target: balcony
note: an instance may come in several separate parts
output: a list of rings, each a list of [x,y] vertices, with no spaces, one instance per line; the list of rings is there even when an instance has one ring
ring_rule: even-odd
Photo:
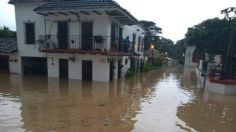
[[[133,56],[134,54],[125,49],[126,50],[123,49],[122,42],[122,38],[119,38],[107,36],[87,36],[73,35],[67,36],[47,35],[40,35],[38,40],[37,42],[39,49],[40,52],[55,53],[71,53],[86,54],[90,54],[97,55],[95,54],[114,56]]]

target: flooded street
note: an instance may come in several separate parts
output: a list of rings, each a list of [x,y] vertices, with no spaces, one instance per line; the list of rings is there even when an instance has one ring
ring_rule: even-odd
[[[194,69],[170,68],[163,68],[148,73],[140,74],[139,76],[123,80],[115,81],[110,83],[94,82],[84,82],[76,80],[62,80],[36,76],[25,76],[10,74],[12,75],[0,73],[0,132],[17,132],[24,131],[43,132],[48,131],[71,132],[81,131],[82,132],[143,132],[177,132],[188,131],[215,132],[234,132],[236,129],[236,96],[226,96],[211,94],[203,90],[196,87],[196,79]]]

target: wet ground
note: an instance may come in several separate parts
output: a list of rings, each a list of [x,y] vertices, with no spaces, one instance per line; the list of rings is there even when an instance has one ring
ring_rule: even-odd
[[[47,131],[74,132],[80,131],[85,132],[160,132],[198,131],[205,132],[234,132],[236,129],[236,96],[225,96],[207,93],[207,90],[196,88],[196,78],[193,69],[171,68],[163,68],[147,73],[141,74],[138,76],[126,80],[116,81],[111,83],[89,82],[84,82],[73,80],[68,81],[36,76],[25,76],[4,74],[0,73],[0,132],[17,132],[24,131],[43,132]]]

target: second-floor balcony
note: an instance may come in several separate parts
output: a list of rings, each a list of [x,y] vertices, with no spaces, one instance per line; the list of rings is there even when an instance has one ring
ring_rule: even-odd
[[[49,35],[40,35],[38,40],[37,41],[39,49],[42,52],[55,53],[72,53],[87,54],[85,53],[92,54],[110,55],[125,56],[129,56],[134,55],[129,48],[133,46],[131,44],[126,50],[124,46],[123,48],[122,42],[122,38],[118,38],[109,36],[91,36],[71,35],[67,36]]]

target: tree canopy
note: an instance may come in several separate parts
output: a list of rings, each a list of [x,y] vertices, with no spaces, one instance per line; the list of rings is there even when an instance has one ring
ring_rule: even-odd
[[[169,56],[172,57],[172,53],[176,53],[173,50],[174,42],[171,40],[167,38],[159,36],[162,34],[162,28],[158,27],[155,23],[151,21],[147,21],[143,20],[144,21],[140,21],[142,25],[145,29],[146,33],[145,40],[145,49],[150,49],[150,44],[154,45],[155,49],[161,52],[162,53],[168,53]]]
[[[222,53],[225,49],[225,45],[227,45],[229,41],[230,32],[235,26],[236,28],[236,21],[234,18],[230,23],[228,20],[224,19],[223,20],[216,18],[212,19],[209,19],[202,22],[197,25],[193,26],[194,27],[189,28],[185,36],[187,38],[185,38],[187,45],[196,45],[197,49],[203,51],[205,51],[210,54],[222,54]]]
[[[186,47],[186,43],[185,41],[187,40],[183,39],[178,41],[177,40],[176,44],[175,44],[171,47],[170,54],[171,58],[177,60],[182,64],[184,64],[184,58],[183,54],[185,53]]]
[[[145,38],[144,50],[145,49],[151,48],[150,47],[151,42],[152,44],[156,43],[159,39],[159,35],[162,33],[162,29],[156,25],[157,24],[152,21],[149,21],[143,20],[139,22],[141,23],[141,24],[144,28],[146,33]]]
[[[143,20],[141,21],[140,22],[145,29],[146,33],[146,35],[150,35],[157,36],[157,35],[162,33],[162,28],[161,28],[156,25],[157,24],[152,21],[147,21]]]
[[[171,53],[172,47],[174,44],[175,43],[171,40],[163,37],[160,37],[160,39],[158,39],[156,46],[155,46],[157,50],[163,53],[167,52],[169,55]]]
[[[2,26],[4,27],[0,27],[0,37],[3,38],[16,38],[16,32],[15,31],[11,31],[8,27]]]

